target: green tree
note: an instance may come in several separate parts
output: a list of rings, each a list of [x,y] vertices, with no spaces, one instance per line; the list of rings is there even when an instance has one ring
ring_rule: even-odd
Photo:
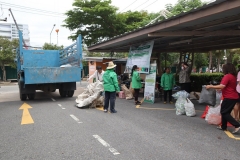
[[[16,57],[16,49],[18,46],[18,41],[17,39],[13,39],[12,41],[6,38],[4,38],[0,37],[0,65],[3,75],[2,79],[4,80],[2,81],[6,81],[6,72],[5,67],[6,65],[10,65],[12,67],[16,67],[16,62],[15,64],[14,60]]]
[[[102,41],[103,40],[107,40],[113,37],[133,30],[142,26],[147,23],[143,21],[149,18],[146,11],[137,12],[137,11],[133,12],[129,11],[121,13],[117,12],[118,8],[112,5],[111,4],[111,0],[75,0],[73,4],[73,9],[66,12],[67,17],[64,21],[65,23],[63,26],[74,32],[69,38],[75,40],[80,33],[83,38],[83,42],[88,46],[89,46]]]
[[[194,57],[194,65],[196,66],[197,72],[201,67],[205,66],[209,65],[208,64],[207,54],[205,53],[196,53]]]
[[[170,4],[167,4],[166,7],[167,10],[173,14],[171,15],[177,15],[183,12],[186,12],[191,10],[192,9],[197,8],[203,5],[204,3],[200,0],[178,0],[178,1],[174,6]]]
[[[62,46],[57,46],[56,44],[44,43],[43,47],[41,47],[45,50],[62,50],[64,48],[62,44]]]

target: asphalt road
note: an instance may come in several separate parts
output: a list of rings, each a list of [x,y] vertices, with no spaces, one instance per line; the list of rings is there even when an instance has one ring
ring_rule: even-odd
[[[23,102],[19,100],[18,89],[18,85],[8,86],[2,86],[0,89],[0,160],[58,160],[62,159],[75,160],[77,159],[82,160],[90,159],[99,160],[111,160],[115,159],[120,160],[151,160],[161,160],[165,159],[174,160],[207,160],[238,160],[240,156],[240,141],[232,138],[222,131],[217,130],[215,126],[206,124],[205,120],[200,118],[204,107],[196,104],[197,113],[197,117],[176,116],[174,109],[174,105],[167,104],[165,105],[158,99],[154,105],[145,103],[138,109],[131,100],[116,99],[116,114],[104,113],[100,110],[96,109],[79,109],[75,107],[75,100],[77,95],[81,93],[87,84],[83,82],[77,85],[78,89],[73,98],[60,98],[58,92],[50,93],[37,92],[36,100]],[[29,105],[33,108],[28,109],[34,123],[21,125],[23,110],[18,109],[25,103]],[[240,137],[239,133],[236,137]]]

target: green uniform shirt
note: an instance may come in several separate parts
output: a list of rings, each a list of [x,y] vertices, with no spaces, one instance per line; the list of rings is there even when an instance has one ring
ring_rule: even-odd
[[[134,89],[138,89],[142,88],[141,79],[138,72],[136,71],[134,71],[132,77],[132,88]]]
[[[163,88],[163,90],[172,90],[172,89],[175,84],[175,79],[173,74],[171,73],[164,73],[161,77],[161,85]]]
[[[109,69],[111,70],[106,70],[103,75],[103,83],[104,91],[112,92],[119,91],[120,91],[117,78],[117,75],[113,70]]]

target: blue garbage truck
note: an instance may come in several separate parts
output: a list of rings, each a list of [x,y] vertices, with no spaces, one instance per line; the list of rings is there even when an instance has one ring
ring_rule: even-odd
[[[79,35],[76,42],[70,46],[62,50],[43,50],[27,49],[23,45],[23,38],[22,33],[23,32],[19,31],[19,46],[16,51],[17,73],[18,82],[20,99],[23,101],[27,99],[32,100],[36,97],[35,96],[36,90],[41,90],[45,92],[54,92],[59,88],[59,93],[61,97],[72,97],[76,88],[76,82],[81,82],[82,57],[82,42],[81,35]]]

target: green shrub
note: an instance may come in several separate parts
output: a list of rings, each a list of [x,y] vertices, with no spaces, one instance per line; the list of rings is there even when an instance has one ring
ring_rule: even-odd
[[[193,73],[193,75],[192,73],[190,77],[192,84],[192,91],[200,92],[202,88],[202,85],[207,85],[212,81],[222,82],[221,81],[221,80],[223,76],[223,74],[221,73]],[[177,84],[179,84],[178,82],[179,78],[177,74],[176,79]]]

